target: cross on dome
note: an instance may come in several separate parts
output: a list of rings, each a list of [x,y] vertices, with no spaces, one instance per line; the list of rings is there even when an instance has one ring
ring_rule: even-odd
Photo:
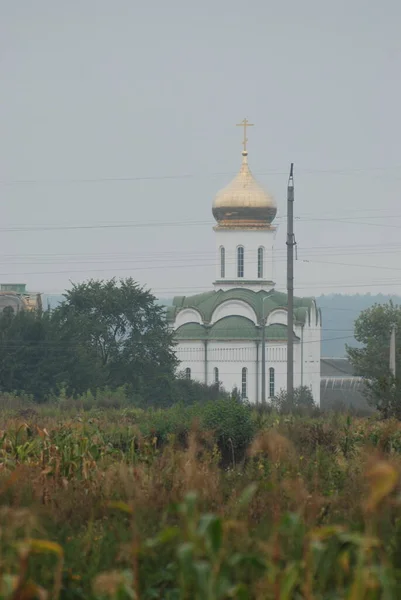
[[[245,117],[242,122],[238,124],[236,124],[236,126],[241,127],[243,127],[243,140],[242,144],[244,149],[244,153],[247,153],[247,144],[248,138],[246,137],[246,133],[247,127],[254,126],[254,124],[249,123],[249,122]]]
[[[271,224],[276,215],[277,207],[274,200],[266,190],[256,181],[249,168],[247,156],[247,128],[254,125],[245,118],[242,122],[235,125],[243,128],[243,139],[242,164],[239,172],[233,180],[224,188],[218,192],[214,199],[212,211],[219,227],[227,227],[242,228],[246,227],[257,228],[271,228]]]

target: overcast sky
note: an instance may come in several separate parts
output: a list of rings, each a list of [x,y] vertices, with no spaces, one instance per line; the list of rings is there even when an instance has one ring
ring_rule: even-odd
[[[295,205],[298,260],[295,271],[297,295],[343,292],[401,293],[401,36],[401,2],[397,0],[286,0],[206,0],[195,2],[180,0],[140,2],[133,0],[0,0],[0,127],[0,281],[26,282],[31,290],[55,293],[89,277],[131,276],[163,296],[210,289],[216,271],[211,206],[215,193],[235,175],[241,160],[241,131],[234,125],[247,116],[255,126],[249,131],[249,165],[257,178],[275,197],[279,207],[276,274],[277,289],[285,288],[285,236],[286,186],[290,162],[295,162]]]

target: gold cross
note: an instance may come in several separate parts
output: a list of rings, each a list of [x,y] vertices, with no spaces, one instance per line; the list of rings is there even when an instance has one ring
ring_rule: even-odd
[[[236,125],[236,126],[243,127],[244,131],[244,136],[242,144],[244,148],[244,152],[248,151],[247,150],[247,143],[248,139],[246,136],[246,131],[247,127],[255,125],[250,123],[249,123],[247,119],[245,118],[242,122]]]

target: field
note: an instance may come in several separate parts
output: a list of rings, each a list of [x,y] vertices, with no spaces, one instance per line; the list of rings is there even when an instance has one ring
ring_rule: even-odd
[[[124,408],[95,408],[69,402],[26,409],[11,398],[4,398],[0,419],[0,558],[1,598],[84,598],[212,600],[231,598],[328,600],[391,599],[401,597],[401,533],[399,484],[401,441],[400,423],[340,415],[284,416],[256,411],[231,400],[153,411]]]

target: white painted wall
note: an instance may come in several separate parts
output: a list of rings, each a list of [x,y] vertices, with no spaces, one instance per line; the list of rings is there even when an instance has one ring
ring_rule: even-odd
[[[212,315],[211,320],[211,324],[213,324],[225,317],[230,316],[242,316],[252,321],[256,326],[257,322],[257,318],[256,314],[251,306],[246,302],[239,300],[229,300],[224,302],[217,306]]]
[[[273,227],[269,229],[227,229],[216,227],[216,280],[215,285],[218,289],[233,287],[232,281],[241,284],[242,281],[253,281],[254,287],[247,285],[246,288],[257,290],[266,288],[266,282],[274,281],[273,262],[273,246],[276,233],[276,229]],[[238,246],[244,246],[244,278],[238,278],[237,273],[237,250]],[[263,279],[258,278],[258,247],[264,247],[264,258]],[[220,248],[225,247],[225,276],[223,280],[221,274]]]
[[[214,367],[219,368],[219,379],[225,389],[230,391],[236,386],[241,389],[241,373],[244,366],[247,370],[247,393],[249,401],[254,402],[261,399],[262,368],[261,361],[261,347],[254,341],[238,340],[228,341],[207,341],[207,375],[205,381],[205,343],[201,341],[180,341],[176,349],[180,365],[179,370],[191,369],[191,377],[196,380],[210,384],[214,382]],[[294,387],[303,385],[310,387],[316,404],[320,405],[320,374],[321,320],[314,304],[304,326],[296,325],[295,332],[300,341],[294,343]],[[269,397],[269,370],[272,366],[275,371],[275,393],[286,389],[287,369],[287,352],[286,341],[269,341],[266,346],[266,393]],[[230,315],[242,315],[256,322],[256,316],[250,306],[243,302],[229,301],[220,305],[215,311],[212,318],[213,323],[220,319]],[[175,324],[175,328],[187,322],[199,322],[199,312],[186,309],[179,312]],[[268,318],[267,324],[281,323],[287,324],[286,310],[272,311]]]
[[[174,330],[181,326],[189,322],[201,324],[203,323],[201,315],[197,310],[190,308],[184,308],[179,311],[176,318],[174,325]]]
[[[240,391],[242,382],[242,368],[247,368],[247,396],[250,402],[255,403],[261,400],[262,367],[261,360],[261,345],[253,341],[209,341],[207,347],[208,362],[207,367],[207,384],[214,384],[214,367],[219,369],[219,381],[226,390],[230,391],[236,386]],[[303,384],[311,388],[316,403],[320,404],[320,346],[318,342],[320,335],[317,327],[304,329],[304,351]],[[205,346],[203,342],[190,341],[179,343],[176,350],[180,365],[179,370],[184,371],[188,366],[191,370],[191,378],[200,382],[205,383]],[[287,367],[287,350],[285,341],[267,343],[266,352],[266,394],[269,398],[269,371],[270,367],[274,368],[275,378],[275,394],[286,389]],[[301,342],[295,342],[294,347],[294,387],[301,386]],[[316,347],[319,351],[308,349]]]

